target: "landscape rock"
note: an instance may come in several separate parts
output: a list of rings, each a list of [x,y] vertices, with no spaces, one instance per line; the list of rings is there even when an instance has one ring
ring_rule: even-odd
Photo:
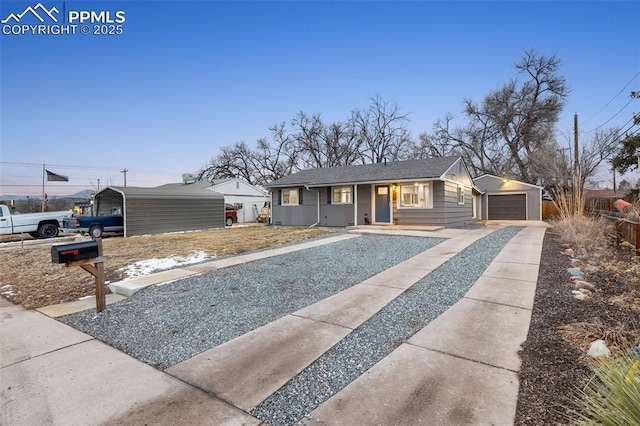
[[[574,282],[574,286],[575,290],[586,289],[590,291],[595,291],[595,286],[592,284],[588,282],[580,280],[575,280]]]
[[[585,271],[593,273],[594,272],[598,272],[599,270],[600,269],[596,266],[589,264],[585,267]]]
[[[587,355],[591,357],[596,358],[610,355],[610,351],[603,340],[596,340],[591,343]]]
[[[574,250],[570,248],[569,248],[565,250],[560,254],[568,256],[573,258],[574,256]]]
[[[581,265],[583,263],[580,259],[572,258],[571,257],[570,261],[572,265],[576,266],[576,267]]]
[[[582,288],[578,290],[581,294],[584,294],[590,296],[592,295],[592,292],[590,290],[583,288]]]
[[[583,272],[578,268],[568,268],[567,271],[571,276],[577,276],[582,277],[584,276],[584,272]]]
[[[589,300],[591,298],[589,295],[578,292],[580,294],[577,294],[573,297],[576,299],[583,301]]]
[[[572,281],[584,281],[584,276],[571,276],[570,279]]]

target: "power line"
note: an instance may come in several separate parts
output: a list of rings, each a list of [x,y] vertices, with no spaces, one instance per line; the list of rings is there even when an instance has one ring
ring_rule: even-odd
[[[586,124],[588,122],[596,116],[601,112],[615,100],[640,74],[640,72],[638,72],[623,88],[596,113],[582,123],[582,125]]]
[[[623,107],[610,118],[607,121],[593,129],[588,131],[588,132],[592,132],[597,130],[601,128],[612,120],[619,114],[634,100],[636,99],[632,98],[623,106]]]

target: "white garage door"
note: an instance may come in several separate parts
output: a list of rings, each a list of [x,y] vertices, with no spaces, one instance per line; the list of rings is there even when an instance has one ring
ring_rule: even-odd
[[[511,195],[488,195],[488,220],[526,220],[527,218],[526,194],[515,194]]]

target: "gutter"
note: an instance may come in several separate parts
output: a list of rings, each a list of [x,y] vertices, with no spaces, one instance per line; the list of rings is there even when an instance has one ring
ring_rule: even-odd
[[[309,226],[309,228],[312,228],[316,226],[320,223],[320,192],[321,191],[317,190],[310,189],[308,185],[305,185],[304,188],[310,191],[313,191],[317,193],[317,222]]]

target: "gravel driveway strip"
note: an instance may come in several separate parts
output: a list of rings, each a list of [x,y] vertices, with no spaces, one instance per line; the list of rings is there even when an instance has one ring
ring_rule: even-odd
[[[251,414],[271,425],[290,425],[301,420],[317,407],[365,372],[458,301],[478,279],[494,258],[521,228],[511,227],[498,230],[475,242],[411,287],[330,349],[304,370],[255,408]]]
[[[89,310],[62,317],[61,321],[101,340],[161,370],[167,368],[359,283],[442,242],[437,238],[364,235],[355,238],[227,268],[188,278],[165,285],[148,287],[125,301],[110,306],[100,314]]]

